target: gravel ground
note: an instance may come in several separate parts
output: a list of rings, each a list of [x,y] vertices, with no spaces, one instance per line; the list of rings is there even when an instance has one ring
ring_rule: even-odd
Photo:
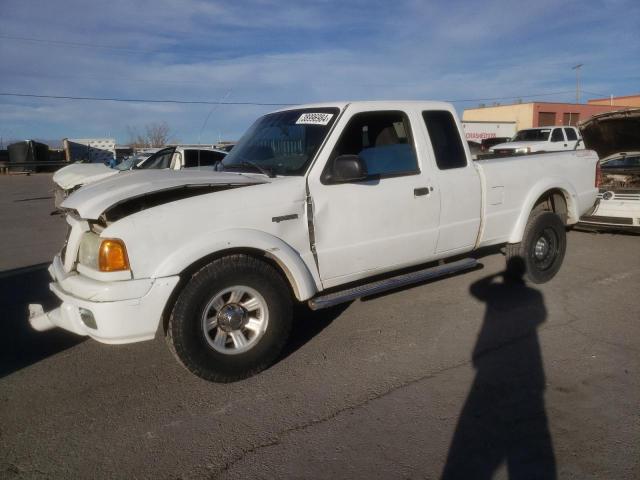
[[[300,312],[290,347],[272,368],[251,379],[227,385],[211,384],[191,375],[176,363],[161,340],[112,347],[59,331],[32,333],[26,323],[26,304],[34,302],[56,305],[47,287],[46,264],[61,246],[66,227],[63,218],[51,214],[50,174],[0,178],[0,230],[4,233],[0,262],[0,304],[4,330],[0,340],[0,478],[492,478],[544,478],[613,479],[640,478],[640,304],[637,297],[640,284],[640,236],[569,232],[566,262],[557,277],[547,285],[509,285],[494,277],[504,269],[504,258],[497,252],[480,256],[482,269],[318,313]]]

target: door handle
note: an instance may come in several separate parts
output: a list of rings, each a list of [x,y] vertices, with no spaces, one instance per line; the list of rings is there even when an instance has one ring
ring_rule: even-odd
[[[421,196],[428,195],[430,192],[430,188],[428,187],[422,187],[420,188],[415,188],[414,191],[414,196]]]

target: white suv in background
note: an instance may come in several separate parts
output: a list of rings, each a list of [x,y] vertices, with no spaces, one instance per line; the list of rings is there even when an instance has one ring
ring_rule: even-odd
[[[563,151],[575,149],[578,142],[581,138],[579,131],[576,127],[568,126],[556,126],[552,127],[542,127],[526,129],[518,131],[514,137],[509,142],[496,145],[490,148],[491,153],[512,155],[513,154],[524,154],[536,152]],[[584,148],[581,142],[578,148]]]
[[[76,163],[63,167],[54,173],[53,180],[55,187],[55,203],[56,209],[69,194],[84,185],[96,182],[105,178],[124,173],[129,170],[148,169],[165,169],[180,170],[184,168],[203,167],[211,168],[223,159],[229,152],[209,147],[195,147],[177,145],[160,149],[147,158],[111,168],[101,163],[96,164],[86,163]]]

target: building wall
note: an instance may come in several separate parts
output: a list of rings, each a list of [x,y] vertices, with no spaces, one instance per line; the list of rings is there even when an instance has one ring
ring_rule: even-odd
[[[598,105],[579,104],[557,103],[535,102],[533,110],[532,126],[561,125],[575,125],[577,122],[585,120],[596,114],[617,109],[617,107]],[[540,121],[551,116],[555,119],[550,122],[542,122]]]
[[[596,99],[588,100],[588,105],[611,105],[621,107],[640,107],[640,93],[639,95],[625,96],[609,98]]]
[[[593,115],[619,109],[620,105],[579,104],[543,102],[526,103],[466,109],[463,113],[463,121],[514,121],[518,130],[534,127],[550,125],[574,125],[589,118]]]
[[[480,108],[466,109],[463,113],[463,121],[499,121],[516,122],[516,129],[519,130],[532,127],[533,113],[533,103],[525,103],[521,104],[495,106],[491,106]]]

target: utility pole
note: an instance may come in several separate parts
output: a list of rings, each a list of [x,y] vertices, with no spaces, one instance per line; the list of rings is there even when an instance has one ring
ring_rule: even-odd
[[[571,69],[576,71],[576,103],[579,104],[580,102],[580,68],[584,65],[582,64],[578,64],[574,66]]]

